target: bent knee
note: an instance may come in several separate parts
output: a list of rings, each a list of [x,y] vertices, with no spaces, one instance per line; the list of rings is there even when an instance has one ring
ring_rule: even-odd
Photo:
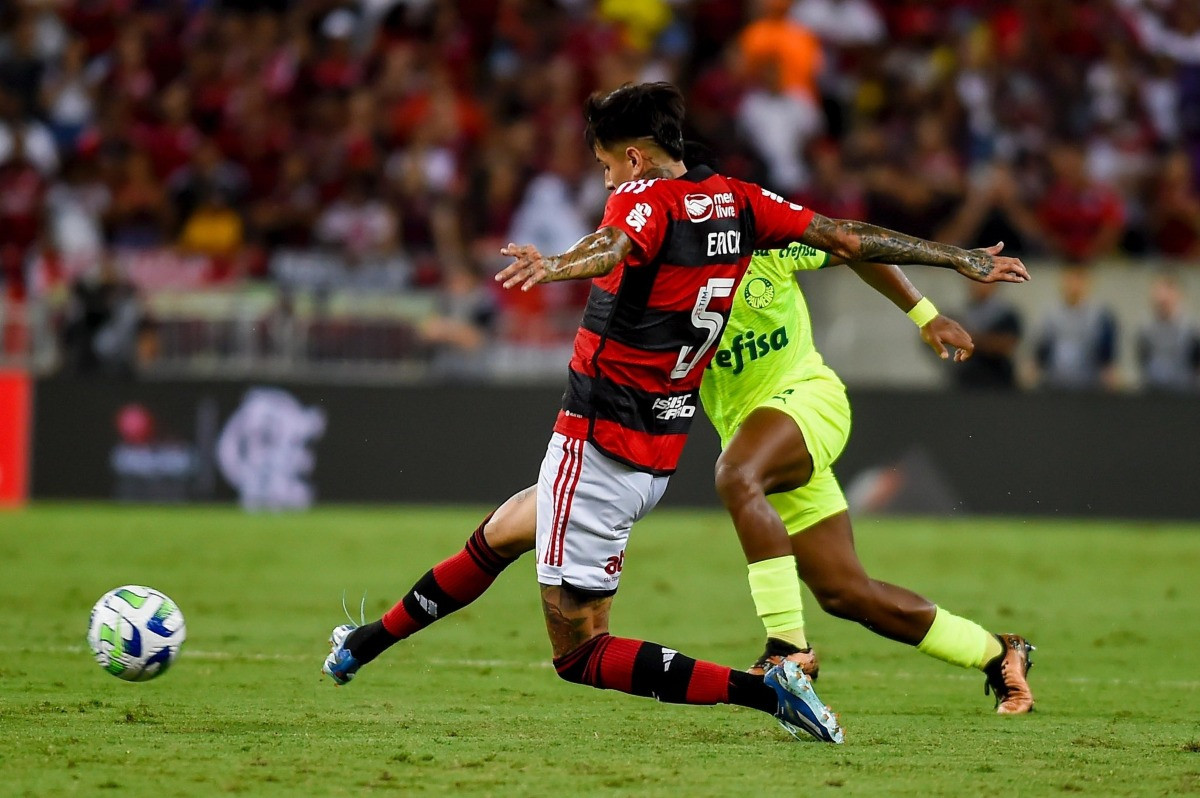
[[[484,537],[490,547],[500,556],[510,559],[514,559],[535,548],[536,532],[536,498],[531,492],[528,496],[522,493],[502,505],[484,525]]]
[[[727,461],[723,458],[719,458],[716,465],[714,482],[718,495],[727,506],[739,503],[764,492],[760,476],[750,467],[742,463]]]

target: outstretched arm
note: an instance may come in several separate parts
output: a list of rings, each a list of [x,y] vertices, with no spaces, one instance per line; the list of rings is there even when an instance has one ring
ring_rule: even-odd
[[[837,220],[815,214],[800,239],[804,243],[852,262],[863,261],[900,264],[924,264],[954,269],[971,279],[983,282],[999,281],[1024,282],[1030,278],[1020,259],[999,257],[1003,243],[987,248],[966,250],[950,245],[927,241],[863,222],[850,220]]]
[[[898,266],[861,262],[853,262],[848,264],[862,280],[906,313],[912,310],[923,297]],[[969,358],[974,350],[974,344],[969,334],[954,320],[938,313],[920,327],[920,336],[941,359],[949,358],[948,345],[954,349],[954,361],[960,362]]]
[[[633,243],[624,232],[614,227],[603,227],[582,239],[562,255],[544,256],[532,245],[509,244],[500,250],[502,255],[513,257],[514,262],[499,272],[494,278],[507,289],[520,284],[524,292],[539,283],[575,279],[584,279],[608,274],[631,253]]]

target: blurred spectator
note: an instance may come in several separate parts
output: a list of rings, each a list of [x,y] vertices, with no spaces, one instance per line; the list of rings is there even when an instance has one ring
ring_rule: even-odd
[[[190,218],[195,208],[206,198],[218,193],[229,203],[239,204],[246,192],[247,182],[245,169],[240,165],[226,158],[214,140],[208,139],[197,142],[187,165],[173,170],[173,175],[168,184],[173,202],[175,218],[182,221]]]
[[[1118,385],[1114,365],[1116,357],[1117,325],[1112,312],[1091,299],[1092,275],[1087,267],[1077,265],[1062,269],[1061,278],[1061,304],[1051,309],[1044,321],[1036,346],[1036,360],[1040,373],[1040,385],[1047,388],[1067,390],[1084,390],[1115,389]]]
[[[563,252],[594,229],[585,219],[572,195],[572,188],[562,175],[547,171],[532,179],[512,219],[512,225],[507,237],[510,241],[534,244],[542,253],[554,253]]]
[[[796,0],[790,11],[791,18],[817,35],[824,42],[829,42],[840,47],[855,47],[879,44],[888,33],[883,18],[869,0]]]
[[[1138,330],[1137,353],[1144,387],[1151,391],[1185,392],[1194,391],[1200,383],[1200,329],[1184,314],[1182,289],[1175,275],[1164,273],[1156,277],[1152,284],[1150,298],[1152,317]]]
[[[925,238],[934,238],[940,236],[940,229],[957,205],[960,196],[953,192],[954,181],[942,180],[935,181],[915,180],[911,176],[920,171],[919,161],[914,152],[903,153],[890,151],[882,130],[862,134],[859,140],[859,156],[867,159],[870,165],[866,172],[867,219],[881,225]]]
[[[397,221],[394,212],[380,198],[372,180],[364,174],[350,180],[342,197],[334,201],[317,219],[317,237],[321,242],[342,248],[350,255],[358,258],[392,253],[396,246]]]
[[[969,282],[968,287],[968,304],[958,318],[975,343],[975,351],[968,360],[956,366],[952,372],[960,388],[1010,390],[1017,387],[1013,358],[1022,336],[1021,320],[1015,308],[1001,296],[999,284]]]
[[[1026,255],[1042,241],[1041,227],[1022,195],[1014,170],[1002,161],[975,168],[966,196],[940,234],[943,240],[968,248],[990,246],[1001,241],[1006,243],[1005,253],[1012,255]]]
[[[100,256],[105,245],[104,222],[112,202],[112,193],[102,178],[96,160],[88,158],[76,157],[66,162],[62,180],[51,187],[46,198],[46,208],[49,224],[49,242],[55,250],[65,255],[90,258]]]
[[[150,112],[157,84],[155,77],[146,60],[146,49],[141,30],[138,26],[133,25],[122,28],[112,50],[104,53],[102,65],[105,75],[104,90],[108,96],[115,100],[122,101],[135,109],[139,116]]]
[[[699,137],[714,145],[725,144],[724,150],[735,141],[737,114],[747,87],[745,71],[741,62],[741,53],[735,42],[722,49],[720,56],[699,73],[692,85],[687,111],[689,123]]]
[[[433,351],[433,366],[436,373],[445,377],[477,377],[486,373],[488,366],[486,348],[495,332],[497,310],[491,288],[477,273],[462,269],[452,269],[447,274],[443,293],[436,314],[422,323],[419,331],[422,340]]]
[[[206,152],[201,140],[202,135],[192,120],[191,92],[183,83],[175,83],[164,90],[158,103],[158,117],[155,122],[135,126],[135,136],[138,147],[150,157],[157,179],[165,181],[176,179],[180,170],[193,160],[192,169],[214,168],[220,160],[219,155],[212,152],[211,145]]]
[[[88,68],[86,42],[82,39],[73,39],[67,47],[62,62],[54,65],[43,77],[40,89],[41,102],[59,151],[65,155],[75,151],[77,139],[93,120],[95,112],[96,88],[99,79],[98,70]]]
[[[125,158],[114,187],[113,198],[108,217],[109,238],[113,246],[131,248],[145,248],[163,245],[169,240],[168,234],[173,216],[167,193],[155,177],[149,157],[136,151]]]
[[[19,99],[5,90],[4,84],[0,82],[0,165],[13,158],[15,143],[15,139],[19,136],[23,139],[22,150],[23,156],[44,175],[51,176],[57,171],[59,160],[54,138],[47,128],[32,117],[21,115]]]
[[[43,203],[47,185],[41,174],[27,158],[25,152],[25,138],[19,130],[12,136],[10,158],[0,165],[0,247],[8,273],[7,278],[18,294],[23,292],[23,281],[20,269],[26,256],[40,235],[42,223]]]
[[[1055,146],[1050,157],[1054,180],[1038,207],[1038,218],[1046,241],[1053,254],[1073,262],[1084,262],[1111,255],[1122,236],[1125,217],[1124,203],[1113,187],[1090,180],[1083,152],[1076,145],[1063,143]]]
[[[761,0],[761,17],[749,24],[740,37],[742,68],[748,86],[737,110],[739,132],[767,167],[766,184],[782,192],[794,192],[807,185],[809,176],[802,156],[806,143],[821,130],[823,123],[816,80],[821,64],[821,48],[818,40],[810,31],[787,17],[788,3],[784,0]]]
[[[133,375],[139,344],[139,331],[142,327],[143,312],[134,287],[123,278],[111,258],[104,258],[96,269],[86,274],[73,285],[67,311],[64,335],[64,356],[67,367],[76,373],[127,377]]]
[[[838,146],[831,141],[823,141],[812,147],[810,160],[814,176],[807,189],[792,196],[792,200],[831,218],[864,219],[867,215],[866,203],[858,176],[847,171]]]
[[[206,191],[184,221],[178,242],[180,249],[185,252],[219,257],[235,255],[244,242],[244,229],[241,217],[230,204],[229,199],[221,189],[213,187]]]
[[[739,132],[767,167],[766,185],[781,192],[795,192],[808,184],[809,176],[803,157],[806,143],[821,130],[822,120],[819,109],[815,103],[787,92],[782,85],[779,63],[772,61],[762,63],[750,77],[748,89],[742,98],[737,117]]]
[[[312,229],[319,211],[320,199],[318,191],[311,178],[306,158],[301,153],[290,153],[284,158],[278,180],[269,193],[255,204],[252,210],[253,223],[264,244],[269,247],[295,247],[309,244],[312,239]]]
[[[31,9],[24,12],[18,12],[17,21],[0,52],[0,84],[13,93],[19,105],[19,112],[24,116],[32,116],[37,107],[38,93],[44,69],[44,65],[36,47],[36,18]]]
[[[770,83],[781,92],[795,97],[799,101],[814,104],[818,95],[817,78],[822,66],[821,43],[812,32],[797,22],[788,18],[788,0],[757,0],[758,16],[740,33],[739,40],[747,73],[761,77],[769,67],[777,77]]]
[[[662,0],[598,0],[597,10],[600,17],[619,24],[628,43],[637,50],[647,50],[666,26],[671,22],[672,12],[668,4]]]
[[[1175,151],[1169,155],[1163,163],[1158,186],[1152,201],[1150,212],[1150,226],[1155,251],[1172,258],[1195,258],[1200,256],[1200,195],[1194,187],[1191,160],[1185,152]]]

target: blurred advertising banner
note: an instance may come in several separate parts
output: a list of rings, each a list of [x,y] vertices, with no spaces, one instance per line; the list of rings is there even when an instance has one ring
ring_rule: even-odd
[[[234,502],[253,510],[302,509],[318,502],[498,501],[535,481],[562,392],[545,388],[395,387],[256,382],[129,381],[58,378],[38,382],[31,491],[37,499],[107,498],[130,502]]]
[[[561,387],[469,384],[366,386],[303,383],[162,381],[124,382],[59,378],[37,382],[31,495],[41,498],[106,498],[137,502],[219,501],[256,509],[300,509],[322,502],[416,502],[494,505],[535,481],[561,398]],[[951,516],[972,514],[1200,519],[1196,452],[1200,451],[1200,406],[1194,396],[851,390],[855,430],[835,469],[856,513]],[[718,441],[707,421],[697,414],[695,429],[664,500],[667,505],[718,506],[712,481]]]
[[[14,507],[23,504],[27,496],[30,428],[31,420],[31,389],[32,383],[27,374],[17,371],[0,371],[0,507]]]
[[[316,461],[313,447],[325,430],[325,411],[303,404],[288,391],[277,387],[176,385],[91,382],[77,384],[79,395],[88,395],[86,410],[77,409],[59,425],[49,421],[68,409],[69,391],[60,393],[63,383],[43,382],[39,394],[39,412],[46,414],[36,437],[35,481],[40,495],[114,498],[121,501],[163,503],[237,499],[246,509],[293,510],[311,507],[315,496],[312,477]],[[66,470],[55,463],[70,462]]]

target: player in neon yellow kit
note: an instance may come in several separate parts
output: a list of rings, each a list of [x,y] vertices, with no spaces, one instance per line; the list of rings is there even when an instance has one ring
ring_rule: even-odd
[[[1029,644],[1016,635],[993,635],[973,622],[953,615],[907,589],[869,578],[855,553],[847,503],[830,467],[848,442],[851,414],[844,386],[815,349],[806,303],[792,273],[831,265],[830,256],[799,243],[784,249],[756,252],[737,294],[726,330],[700,390],[705,411],[721,437],[722,451],[716,467],[716,487],[736,527],[749,565],[750,590],[769,637],[765,651],[753,668],[758,671],[789,656],[814,676],[818,667],[805,636],[797,571],[827,612],[859,623],[881,635],[918,647],[922,652],[951,663],[983,670],[1002,714],[1018,714],[1032,710],[1033,699],[1026,680]],[[920,325],[923,338],[944,358],[946,342],[957,349],[956,360],[970,356],[970,340],[957,324],[938,314],[896,267],[852,264],[861,277],[903,309]]]
[[[970,621],[953,616],[906,589],[869,579],[856,558],[846,502],[830,467],[845,446],[850,431],[850,409],[843,384],[815,350],[807,306],[792,273],[833,265],[829,255],[798,243],[784,249],[756,252],[737,292],[730,318],[701,387],[702,405],[721,437],[723,451],[717,465],[717,487],[735,523],[749,564],[751,593],[768,634],[767,648],[752,671],[791,657],[813,676],[818,666],[804,636],[799,577],[804,579],[827,611],[859,622],[878,633],[905,642],[948,662],[990,670],[988,682],[1002,700],[1001,712],[1027,711],[1033,704],[1025,678],[1027,659],[1023,638],[992,635]],[[937,313],[895,266],[850,264],[860,277],[917,321],[923,339],[945,359],[951,346],[958,361],[970,355],[972,341],[957,323]],[[463,552],[487,561],[493,579],[511,562],[535,547],[536,503],[528,500],[534,487],[515,494],[483,522]],[[370,631],[353,654],[364,665],[398,640],[379,627]],[[476,599],[488,586],[483,584],[473,596],[455,596],[457,607],[441,606],[429,623]],[[1020,281],[999,268],[987,280]],[[453,563],[450,557],[422,579]],[[1010,638],[1023,648],[1009,647]]]

